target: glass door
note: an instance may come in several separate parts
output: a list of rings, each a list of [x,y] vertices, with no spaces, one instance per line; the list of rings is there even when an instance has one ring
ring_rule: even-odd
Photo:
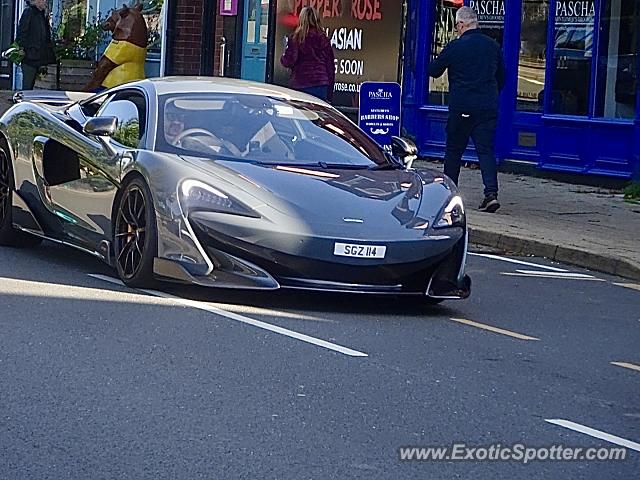
[[[241,77],[244,79],[265,82],[267,48],[269,16],[269,0],[244,0],[244,19],[243,50],[241,70]]]

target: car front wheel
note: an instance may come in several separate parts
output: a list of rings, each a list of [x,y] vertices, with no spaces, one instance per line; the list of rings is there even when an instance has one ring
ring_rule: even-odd
[[[114,252],[118,274],[125,284],[132,287],[150,287],[154,285],[153,264],[154,259],[157,254],[157,233],[154,207],[150,191],[144,180],[140,178],[134,178],[123,187],[124,189],[119,201],[115,217],[114,234]]]

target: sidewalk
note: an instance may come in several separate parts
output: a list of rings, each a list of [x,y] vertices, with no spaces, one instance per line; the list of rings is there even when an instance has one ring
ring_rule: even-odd
[[[514,254],[540,256],[602,272],[640,280],[640,204],[625,202],[621,193],[593,187],[575,185],[523,175],[499,173],[501,209],[493,215],[476,210],[484,195],[480,171],[473,168],[462,168],[459,185],[465,202],[472,243],[493,247]],[[416,166],[427,165],[442,170],[442,164],[419,161]]]

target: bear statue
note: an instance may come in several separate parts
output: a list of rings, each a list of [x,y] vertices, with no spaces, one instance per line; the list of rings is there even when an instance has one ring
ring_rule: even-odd
[[[84,87],[84,91],[98,91],[109,88],[128,82],[145,78],[144,68],[148,41],[148,32],[146,23],[141,13],[143,4],[139,4],[131,8],[124,4],[122,8],[114,10],[102,26],[103,30],[112,32],[112,40],[98,62],[90,80]]]

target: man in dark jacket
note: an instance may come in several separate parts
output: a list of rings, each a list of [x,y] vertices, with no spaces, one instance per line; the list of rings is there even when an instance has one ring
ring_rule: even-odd
[[[51,32],[48,20],[45,15],[46,0],[30,0],[20,19],[16,39],[16,43],[25,51],[25,56],[22,61],[21,66],[23,77],[23,89],[28,90],[33,89],[38,72],[40,68],[55,62],[55,55],[51,38]]]
[[[449,43],[440,54],[429,66],[429,75],[438,78],[448,69],[449,85],[449,116],[446,129],[447,139],[444,167],[445,174],[458,184],[462,156],[467,146],[469,137],[473,138],[480,164],[484,186],[484,199],[479,209],[493,213],[499,208],[497,170],[494,148],[494,140],[497,122],[499,91],[504,87],[504,62],[500,47],[493,39],[481,33],[475,11],[468,7],[461,7],[456,14],[456,28],[460,37]]]

